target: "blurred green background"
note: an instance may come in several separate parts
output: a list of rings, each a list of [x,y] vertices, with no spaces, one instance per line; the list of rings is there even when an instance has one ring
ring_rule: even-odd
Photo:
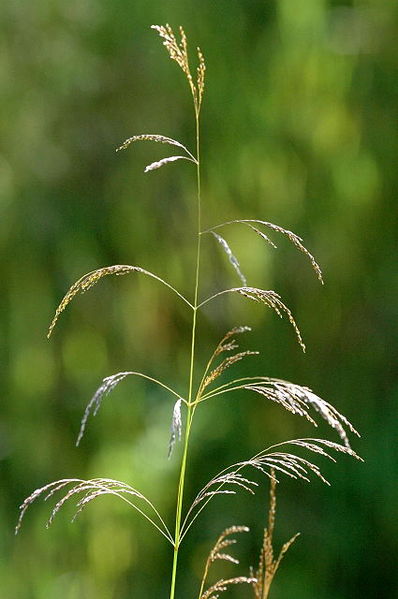
[[[104,376],[123,370],[141,370],[186,392],[190,341],[189,313],[163,286],[139,276],[109,278],[71,304],[49,342],[44,336],[56,306],[71,283],[91,269],[116,263],[140,265],[157,273],[191,297],[193,284],[193,237],[195,226],[195,178],[190,164],[179,162],[144,176],[143,166],[168,154],[165,146],[144,143],[117,155],[113,150],[129,135],[150,132],[172,136],[193,148],[194,129],[188,88],[176,65],[169,60],[150,24],[183,24],[192,48],[200,43],[208,65],[202,129],[204,226],[236,218],[262,218],[298,232],[324,268],[325,286],[319,286],[306,259],[284,240],[273,236],[279,250],[267,247],[251,232],[236,227],[224,231],[252,285],[278,291],[295,314],[308,348],[302,356],[288,324],[265,309],[241,298],[222,298],[204,311],[199,320],[198,364],[202,365],[226,329],[245,323],[255,329],[241,338],[242,349],[260,349],[262,354],[231,372],[279,377],[309,386],[349,417],[363,434],[353,445],[366,461],[362,465],[342,457],[337,464],[321,464],[333,485],[280,481],[276,542],[281,544],[299,530],[303,534],[290,551],[274,583],[271,598],[333,599],[397,597],[398,517],[396,429],[397,229],[398,6],[393,1],[262,0],[68,0],[1,0],[0,109],[1,378],[3,384],[0,417],[0,595],[6,599],[114,599],[168,597],[171,548],[121,502],[107,497],[95,501],[72,526],[70,508],[63,509],[48,532],[43,528],[51,506],[39,502],[30,509],[19,537],[12,535],[21,501],[35,488],[60,477],[109,477],[129,481],[154,500],[172,527],[180,447],[166,460],[172,404],[170,397],[137,379],[126,379],[104,403],[78,450],[75,441],[84,407]],[[306,422],[253,396],[230,395],[206,404],[195,422],[186,496],[191,498],[214,473],[233,461],[249,457],[271,443],[298,436],[324,435],[337,440],[325,426],[315,432]],[[244,575],[256,563],[266,516],[267,486],[263,484],[256,496],[217,499],[200,518],[182,550],[178,597],[195,597],[205,558],[219,531],[233,523],[250,525],[251,531],[235,548],[242,565],[215,569],[214,575]],[[218,244],[209,237],[204,244],[201,294],[239,284]],[[235,587],[229,596],[250,597],[250,588]]]

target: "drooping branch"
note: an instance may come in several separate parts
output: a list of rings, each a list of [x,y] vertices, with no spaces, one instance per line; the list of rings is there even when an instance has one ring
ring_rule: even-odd
[[[258,484],[252,479],[241,474],[242,469],[248,468],[260,472],[270,478],[274,476],[271,471],[279,472],[293,479],[299,479],[309,482],[309,475],[313,474],[326,484],[330,485],[316,464],[298,455],[289,452],[272,451],[275,449],[289,445],[293,445],[335,461],[334,457],[326,450],[331,450],[348,455],[362,461],[362,460],[350,447],[322,439],[309,438],[292,440],[273,445],[263,450],[248,460],[236,463],[225,468],[208,482],[199,492],[192,503],[185,517],[182,528],[182,537],[184,537],[195,520],[212,499],[219,495],[235,495],[241,489],[253,494]]]
[[[241,390],[251,391],[269,400],[277,403],[291,413],[304,417],[313,425],[317,427],[317,424],[308,411],[311,408],[321,416],[338,434],[345,446],[350,447],[349,441],[346,429],[355,435],[360,436],[358,432],[347,418],[336,409],[333,405],[319,397],[309,388],[282,380],[265,377],[245,377],[243,378],[234,380],[204,394],[200,399],[201,402],[225,393]]]
[[[48,484],[36,490],[28,497],[24,501],[20,507],[20,515],[14,532],[17,534],[21,526],[23,518],[27,510],[35,500],[44,495],[45,501],[61,490],[64,494],[54,507],[47,522],[47,527],[52,523],[56,515],[66,502],[76,495],[84,494],[76,504],[76,511],[72,520],[94,499],[103,495],[112,495],[121,499],[142,515],[149,522],[173,545],[173,540],[170,531],[156,508],[151,501],[136,489],[125,483],[111,479],[101,478],[87,480],[79,479],[62,479]],[[153,512],[152,516],[148,515],[143,509],[136,504],[137,499],[141,501]],[[66,492],[67,487],[71,487]]]
[[[236,220],[228,221],[212,227],[202,232],[203,234],[215,231],[217,229],[234,224],[242,224],[249,227],[260,236],[269,244],[274,247],[276,247],[272,240],[254,225],[253,223],[266,227],[288,238],[291,243],[302,253],[308,258],[315,273],[320,282],[323,284],[323,280],[321,268],[313,256],[302,243],[302,239],[297,235],[291,231],[267,221],[256,219],[238,219]]]
[[[143,378],[155,383],[174,395],[181,401],[186,402],[178,393],[163,383],[152,377],[139,372],[129,371],[120,372],[104,378],[101,384],[87,405],[83,416],[76,444],[78,446],[84,434],[88,419],[91,413],[95,416],[100,408],[103,398],[110,394],[118,384],[128,376],[135,376]]]
[[[117,148],[117,152],[128,148],[132,143],[140,141],[150,141],[165,144],[176,146],[184,150],[191,159],[197,164],[197,161],[193,154],[180,142],[169,137],[157,134],[140,134],[128,138]]]
[[[291,324],[295,332],[299,345],[305,353],[305,346],[300,331],[290,310],[282,301],[280,295],[272,290],[264,290],[259,288],[249,287],[238,287],[229,289],[223,290],[205,299],[199,304],[198,308],[202,307],[216,298],[228,293],[235,293],[252,300],[263,304],[273,309],[281,319],[285,314]]]
[[[104,267],[90,272],[84,275],[72,285],[58,306],[53,319],[50,325],[47,335],[48,339],[51,335],[60,315],[65,309],[76,295],[80,294],[85,292],[95,285],[98,281],[106,276],[115,274],[119,276],[135,272],[140,273],[155,279],[170,289],[192,309],[192,304],[170,284],[155,274],[140,267],[128,265],[111,265],[113,266]]]

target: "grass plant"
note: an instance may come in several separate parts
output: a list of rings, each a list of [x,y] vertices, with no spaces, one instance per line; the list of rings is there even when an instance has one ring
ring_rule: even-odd
[[[196,135],[194,151],[175,139],[159,134],[140,134],[127,138],[117,150],[125,150],[135,143],[145,141],[165,144],[177,148],[179,153],[149,164],[144,171],[149,172],[180,160],[191,162],[196,172],[196,198],[197,228],[194,241],[196,246],[195,281],[191,299],[187,298],[171,284],[159,276],[139,266],[115,265],[100,268],[85,275],[73,284],[60,303],[48,331],[50,338],[61,314],[76,296],[87,291],[107,275],[139,274],[151,277],[172,291],[191,313],[191,343],[187,389],[181,392],[144,373],[132,371],[119,372],[105,378],[86,407],[77,440],[79,445],[91,414],[96,414],[104,398],[127,377],[141,377],[162,388],[174,400],[169,447],[169,457],[176,443],[182,441],[182,452],[176,496],[174,525],[170,527],[151,500],[130,484],[107,478],[85,480],[72,478],[58,480],[35,490],[22,504],[16,533],[28,508],[37,498],[52,499],[56,494],[60,497],[50,513],[48,525],[68,500],[76,500],[76,516],[96,498],[107,494],[117,497],[137,511],[170,543],[173,554],[170,576],[170,599],[175,597],[181,545],[193,524],[214,497],[232,495],[240,491],[255,494],[258,484],[251,475],[258,471],[270,480],[270,507],[258,567],[248,575],[219,580],[209,585],[208,581],[210,568],[215,561],[221,560],[238,563],[228,550],[236,541],[234,535],[249,531],[245,526],[232,526],[222,532],[208,556],[198,594],[198,599],[215,599],[232,585],[251,584],[255,599],[266,599],[273,579],[283,556],[298,535],[293,536],[283,547],[278,557],[274,558],[273,537],[275,521],[277,475],[309,481],[312,474],[329,484],[317,464],[301,455],[302,450],[313,456],[325,457],[335,461],[334,453],[342,453],[360,459],[350,446],[349,433],[358,434],[350,422],[329,403],[318,396],[309,388],[263,375],[231,379],[219,385],[219,378],[238,362],[258,353],[254,351],[239,351],[237,338],[251,329],[246,326],[235,326],[225,334],[215,348],[202,373],[199,385],[195,388],[194,377],[200,367],[197,360],[198,314],[203,307],[227,294],[233,294],[266,306],[289,321],[301,350],[306,351],[300,330],[290,310],[275,291],[249,286],[240,263],[220,231],[232,226],[245,227],[261,238],[269,247],[276,248],[275,241],[269,235],[283,235],[308,260],[319,281],[323,283],[321,268],[296,234],[270,222],[258,219],[238,219],[203,228],[201,202],[200,117],[204,97],[206,66],[202,51],[197,47],[197,68],[192,72],[188,56],[187,38],[181,27],[177,37],[169,25],[152,27],[162,40],[170,58],[178,64],[188,83],[192,98]],[[206,402],[229,393],[248,392],[255,393],[260,399],[275,402],[288,411],[304,418],[316,427],[316,415],[326,421],[337,433],[339,442],[316,438],[295,439],[264,448],[250,458],[228,466],[211,478],[197,494],[189,507],[185,505],[184,496],[191,438],[196,411]],[[207,298],[200,295],[202,243],[212,239],[221,247],[240,281],[240,286],[217,290]]]

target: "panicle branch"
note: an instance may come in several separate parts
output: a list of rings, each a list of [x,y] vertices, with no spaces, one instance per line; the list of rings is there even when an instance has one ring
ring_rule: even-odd
[[[168,386],[154,378],[140,372],[128,371],[124,371],[104,378],[101,384],[87,405],[83,416],[76,444],[78,446],[84,434],[88,419],[91,413],[95,416],[100,408],[103,399],[112,392],[115,387],[128,376],[137,376],[148,380],[160,386],[178,398],[179,401],[184,401],[179,394]]]
[[[27,510],[35,500],[44,495],[45,501],[61,490],[64,494],[56,504],[52,510],[47,523],[47,527],[51,525],[56,515],[66,502],[76,495],[83,494],[76,504],[76,509],[72,522],[86,506],[94,499],[103,495],[112,495],[118,497],[137,511],[159,531],[170,543],[174,543],[173,539],[169,530],[163,519],[154,505],[146,496],[131,486],[125,483],[111,479],[103,478],[89,479],[91,480],[73,479],[62,479],[48,484],[36,490],[28,497],[24,501],[20,507],[20,515],[15,530],[15,534],[17,534],[21,526],[23,518]],[[136,500],[142,501],[152,513],[151,516],[137,504]]]
[[[277,247],[271,239],[262,231],[256,227],[253,223],[266,227],[288,238],[289,241],[302,253],[308,258],[315,273],[320,282],[323,284],[323,280],[321,268],[313,256],[303,244],[301,238],[291,231],[270,222],[257,219],[235,219],[237,220],[228,221],[210,228],[201,233],[207,233],[214,232],[215,230],[231,224],[242,224],[249,227],[266,241],[270,245],[275,248]]]
[[[242,469],[248,468],[261,473],[270,478],[275,478],[275,472],[279,472],[291,478],[310,482],[309,476],[313,474],[326,484],[330,485],[329,481],[323,476],[319,467],[311,461],[290,452],[271,451],[277,448],[292,445],[320,455],[334,461],[335,460],[326,449],[331,450],[348,455],[362,461],[360,457],[350,448],[343,445],[322,439],[308,438],[310,439],[299,439],[283,442],[269,447],[247,460],[228,466],[209,481],[197,494],[186,515],[182,528],[183,532],[183,538],[201,512],[213,498],[221,494],[235,495],[238,490],[242,489],[254,495],[258,483],[247,476],[243,477],[241,473]]]
[[[104,267],[90,272],[86,274],[73,284],[68,291],[57,308],[56,312],[49,328],[47,335],[48,339],[51,335],[60,315],[65,309],[76,295],[84,293],[95,285],[98,281],[106,276],[114,274],[118,276],[128,274],[133,272],[140,273],[153,278],[165,285],[170,289],[188,305],[193,309],[192,304],[180,293],[171,285],[153,273],[137,266],[125,265],[114,265],[112,266]]]
[[[243,286],[245,287],[240,287],[223,290],[207,298],[200,303],[198,307],[201,307],[224,294],[231,293],[236,293],[242,296],[265,305],[273,309],[280,318],[283,318],[283,314],[287,317],[295,332],[297,340],[303,352],[305,352],[305,346],[300,331],[290,310],[283,302],[279,294],[272,290],[265,290],[258,288]]]

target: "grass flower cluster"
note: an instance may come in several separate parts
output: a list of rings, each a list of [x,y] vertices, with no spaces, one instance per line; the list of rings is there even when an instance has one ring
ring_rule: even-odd
[[[95,499],[105,494],[117,497],[141,514],[169,543],[173,554],[170,575],[170,599],[175,598],[181,546],[192,525],[214,497],[232,495],[242,492],[254,494],[259,486],[251,474],[260,473],[270,481],[270,500],[268,512],[268,524],[265,530],[258,565],[246,574],[209,583],[210,567],[216,561],[239,562],[229,551],[236,542],[236,536],[248,532],[248,527],[234,525],[223,531],[207,557],[197,599],[215,599],[232,585],[249,584],[255,599],[267,599],[272,582],[285,553],[296,539],[297,534],[284,544],[278,556],[274,555],[273,540],[276,510],[276,484],[280,475],[308,481],[312,475],[329,484],[313,458],[325,457],[335,461],[334,454],[344,454],[360,459],[350,446],[349,433],[358,434],[350,422],[329,403],[318,396],[309,388],[263,375],[231,379],[220,385],[218,379],[238,362],[258,353],[254,351],[239,351],[238,337],[251,329],[246,326],[235,326],[225,334],[215,348],[202,373],[199,385],[195,388],[194,377],[200,367],[197,360],[198,316],[202,307],[227,294],[234,294],[271,308],[277,316],[286,318],[292,327],[299,346],[305,352],[305,347],[300,330],[290,310],[277,292],[248,285],[242,266],[220,231],[232,226],[240,226],[250,230],[272,248],[276,247],[275,240],[268,235],[285,236],[308,261],[319,281],[323,283],[321,268],[296,234],[278,225],[259,219],[240,219],[214,225],[206,229],[202,227],[201,203],[200,118],[205,88],[206,63],[200,47],[196,51],[197,68],[192,72],[189,59],[187,39],[182,27],[176,37],[171,26],[152,26],[161,39],[171,59],[176,62],[187,80],[192,97],[196,134],[195,149],[189,149],[179,141],[160,134],[138,134],[126,139],[117,151],[126,150],[133,144],[144,141],[170,145],[179,152],[147,165],[146,173],[180,160],[192,162],[196,176],[196,193],[197,229],[194,242],[196,246],[195,281],[192,297],[188,298],[160,276],[136,265],[113,265],[100,268],[83,276],[73,284],[60,303],[48,331],[50,338],[61,314],[77,295],[87,291],[107,275],[137,274],[151,277],[172,291],[191,313],[191,349],[187,389],[181,392],[142,372],[124,371],[106,377],[87,405],[81,423],[77,444],[81,441],[91,414],[97,414],[103,400],[127,377],[145,378],[162,389],[174,401],[169,448],[170,457],[176,443],[182,441],[182,451],[176,495],[174,524],[170,525],[148,497],[128,483],[102,478],[84,480],[71,478],[55,481],[36,490],[22,503],[17,532],[28,507],[39,497],[46,499],[59,497],[49,515],[48,525],[68,500],[75,501],[76,507],[75,517]],[[228,466],[212,477],[197,493],[191,504],[187,506],[185,499],[186,475],[195,415],[203,403],[225,394],[253,392],[259,399],[276,403],[281,407],[317,426],[316,417],[322,418],[338,434],[339,442],[316,438],[295,439],[267,447],[250,458]],[[241,285],[216,291],[207,298],[200,295],[202,243],[211,238],[222,248]],[[302,457],[301,451],[312,457]]]

